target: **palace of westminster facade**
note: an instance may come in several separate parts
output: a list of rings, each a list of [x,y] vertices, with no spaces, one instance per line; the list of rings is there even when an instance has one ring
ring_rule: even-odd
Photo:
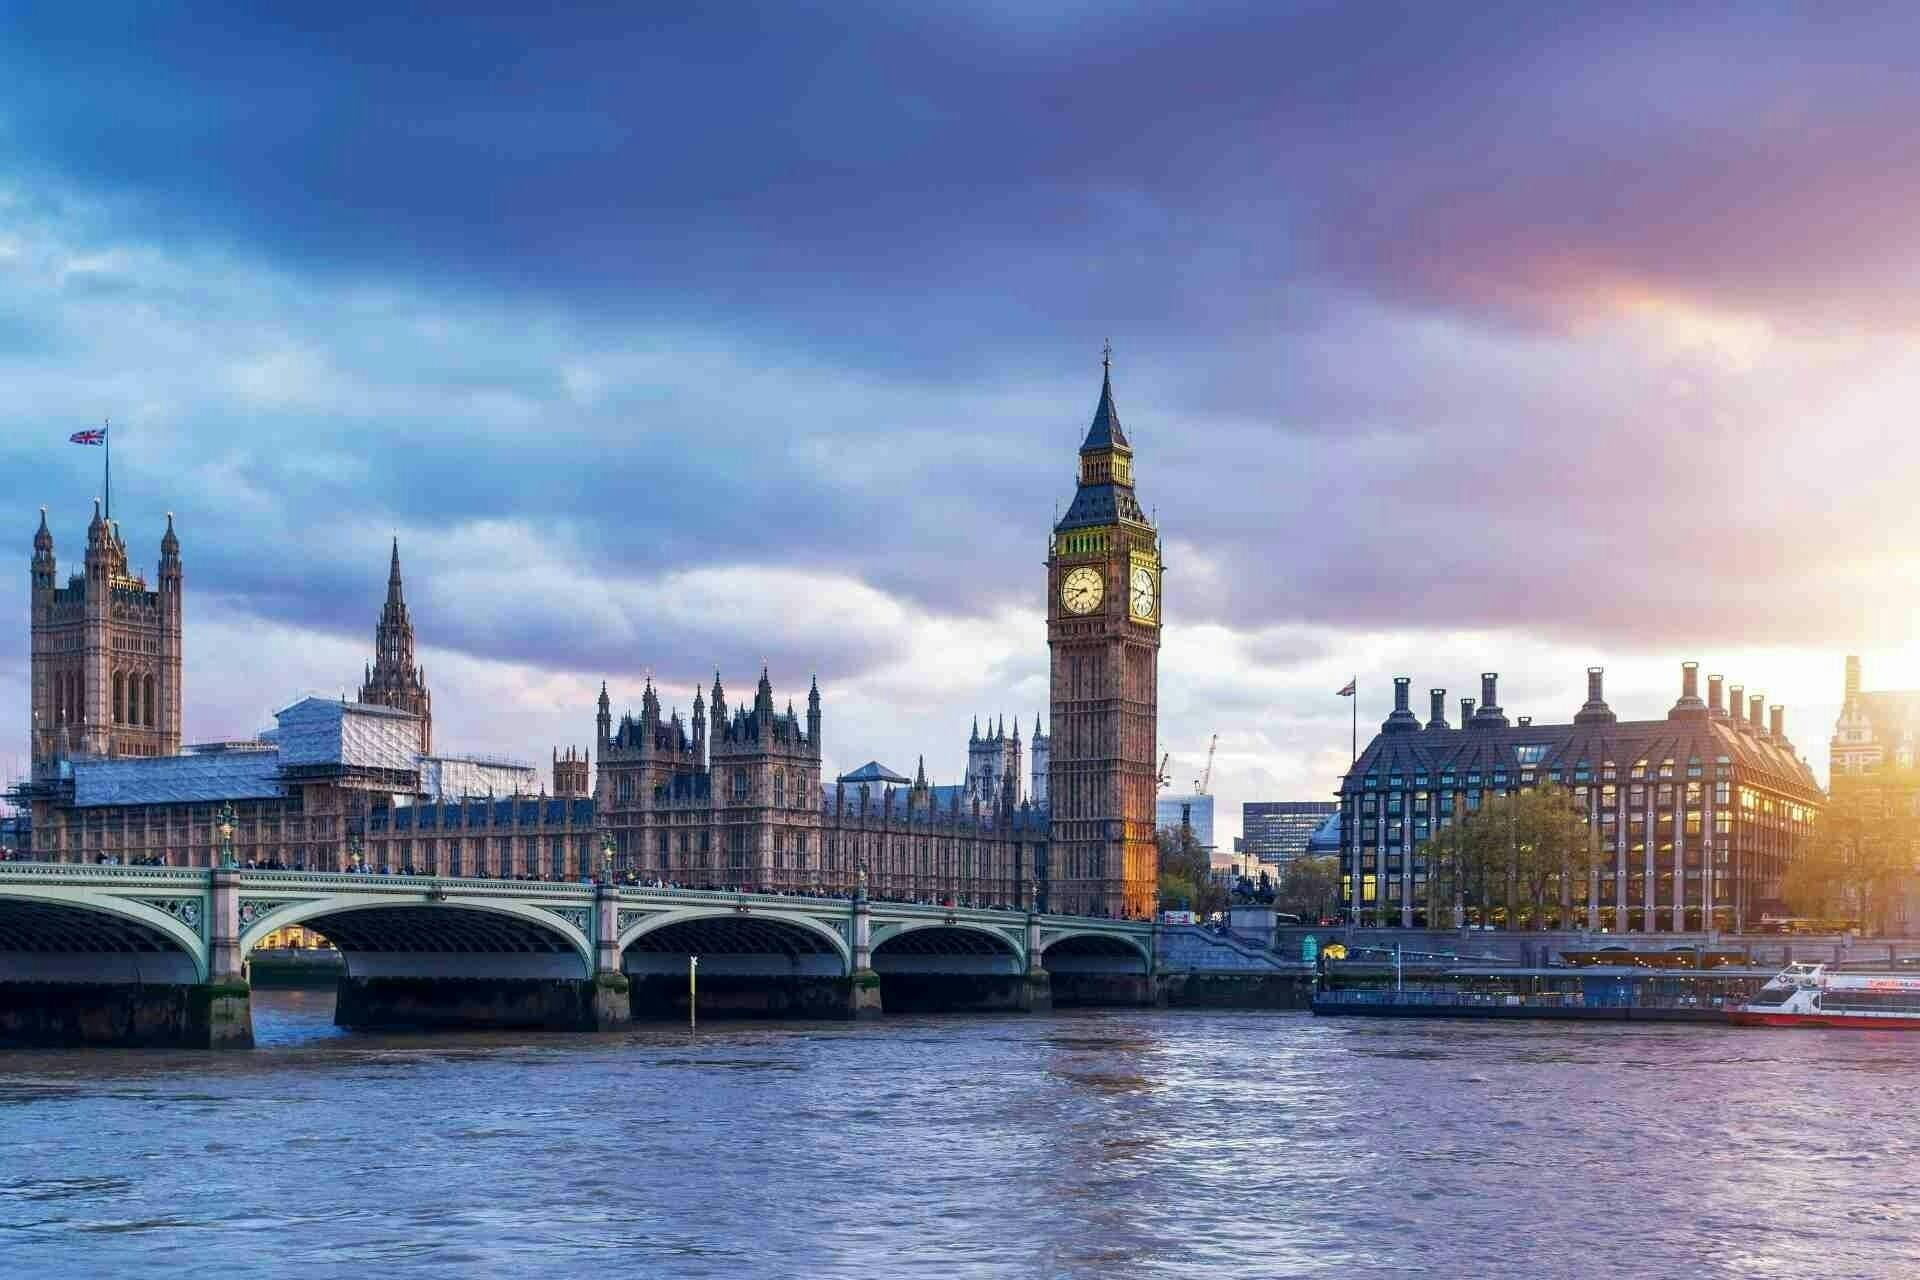
[[[31,812],[31,858],[211,865],[219,807],[234,805],[238,858],[295,868],[569,879],[616,872],[668,883],[846,893],[864,873],[877,896],[1133,917],[1151,911],[1157,877],[1154,818],[1161,563],[1159,536],[1134,495],[1131,448],[1115,411],[1109,369],[1080,457],[1072,506],[1052,531],[1047,566],[1051,736],[1033,726],[1031,792],[1025,791],[1019,725],[973,732],[965,784],[938,787],[871,765],[823,779],[821,691],[809,688],[804,714],[777,706],[764,669],[749,701],[731,705],[718,673],[685,722],[646,683],[639,712],[615,718],[603,683],[595,723],[597,774],[583,751],[553,752],[550,795],[529,766],[433,753],[431,694],[416,655],[396,542],[371,662],[355,701],[306,699],[277,713],[277,727],[252,740],[182,747],[182,560],[169,515],[155,591],[133,570],[117,524],[94,510],[81,573],[60,586],[44,508],[32,547],[30,780],[13,793]]]

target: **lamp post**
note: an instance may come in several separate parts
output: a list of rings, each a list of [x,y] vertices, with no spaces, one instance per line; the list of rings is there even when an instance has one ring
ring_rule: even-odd
[[[358,833],[351,833],[348,838],[347,848],[349,859],[349,872],[360,873],[364,871],[363,858],[363,847],[361,839]]]
[[[613,883],[613,869],[615,850],[615,843],[611,832],[603,832],[601,839],[602,866],[603,870],[602,883]]]
[[[216,829],[219,839],[219,866],[225,869],[232,869],[238,866],[233,844],[233,838],[236,828],[236,815],[230,800],[223,804],[216,817]]]

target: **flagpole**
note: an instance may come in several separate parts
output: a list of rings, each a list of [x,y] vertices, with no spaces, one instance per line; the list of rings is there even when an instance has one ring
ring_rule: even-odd
[[[111,463],[110,420],[103,418],[103,430],[102,434],[105,447],[105,517],[109,525],[111,524]]]
[[[1350,769],[1357,764],[1357,673],[1352,680],[1355,691],[1351,699],[1352,720]]]

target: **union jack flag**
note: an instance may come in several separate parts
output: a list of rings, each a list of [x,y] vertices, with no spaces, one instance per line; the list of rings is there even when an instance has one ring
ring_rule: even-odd
[[[1348,697],[1355,696],[1357,691],[1357,678],[1351,680],[1342,688],[1338,691],[1337,696]]]
[[[83,445],[105,446],[107,439],[107,428],[82,430],[74,433],[70,436],[70,442]]]

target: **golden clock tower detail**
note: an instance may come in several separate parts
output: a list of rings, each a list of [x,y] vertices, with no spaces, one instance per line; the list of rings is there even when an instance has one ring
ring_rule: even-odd
[[[1156,810],[1157,664],[1162,616],[1162,566],[1158,533],[1137,502],[1133,486],[1132,452],[1113,404],[1109,348],[1098,407],[1079,455],[1078,486],[1070,508],[1054,529],[1047,563],[1052,733],[1048,783],[1051,812],[1048,857],[1048,909],[1136,917],[1152,912],[1157,881]]]

